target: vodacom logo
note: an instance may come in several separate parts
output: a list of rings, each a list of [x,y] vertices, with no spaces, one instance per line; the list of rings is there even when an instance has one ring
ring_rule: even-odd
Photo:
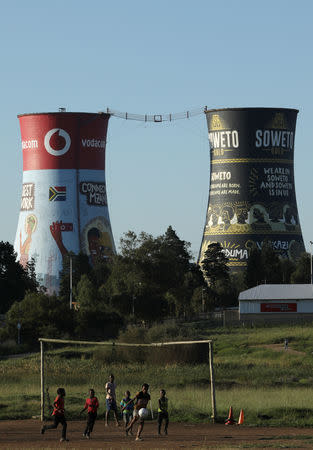
[[[48,153],[49,153],[54,156],[61,156],[65,154],[69,149],[71,144],[71,140],[69,134],[64,130],[60,128],[54,128],[47,132],[44,139],[44,145]],[[64,142],[64,146],[60,149],[56,149],[51,146],[51,142],[50,142],[53,135],[54,135],[56,134],[55,138],[59,138],[59,137],[63,138]]]

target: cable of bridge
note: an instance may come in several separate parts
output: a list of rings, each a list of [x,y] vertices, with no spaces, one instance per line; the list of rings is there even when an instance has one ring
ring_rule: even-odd
[[[159,123],[177,120],[186,119],[206,113],[208,107],[206,106],[199,108],[190,110],[178,113],[156,114],[137,114],[125,112],[121,112],[110,108],[106,108],[106,113],[112,116],[123,119],[128,120],[132,120],[146,122],[150,122]]]

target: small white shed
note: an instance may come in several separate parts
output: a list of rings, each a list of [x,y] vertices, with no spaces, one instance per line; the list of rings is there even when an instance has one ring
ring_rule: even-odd
[[[253,321],[259,320],[266,321],[278,321],[303,320],[313,320],[313,284],[267,284],[265,285],[260,285],[244,291],[239,294],[239,308],[240,320]]]

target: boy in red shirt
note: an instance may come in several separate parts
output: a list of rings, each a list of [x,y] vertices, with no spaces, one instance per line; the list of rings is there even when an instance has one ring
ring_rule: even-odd
[[[95,394],[94,389],[90,389],[89,392],[89,398],[86,399],[85,405],[83,409],[80,413],[80,414],[87,409],[88,409],[87,414],[87,423],[86,428],[83,434],[85,438],[90,439],[90,435],[93,430],[94,424],[97,417],[97,410],[99,406],[99,403],[97,397],[95,397]]]
[[[57,396],[53,404],[54,408],[52,414],[54,418],[54,423],[51,425],[44,425],[41,429],[41,434],[44,434],[46,430],[51,429],[56,429],[59,423],[63,424],[62,425],[62,435],[60,441],[60,442],[67,441],[66,435],[67,423],[65,419],[64,410],[64,398],[66,394],[64,388],[58,388],[57,391]]]

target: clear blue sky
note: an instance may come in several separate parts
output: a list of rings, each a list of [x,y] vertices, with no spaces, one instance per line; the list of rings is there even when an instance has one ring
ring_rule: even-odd
[[[177,0],[139,1],[103,0],[29,1],[3,0],[1,4],[0,29],[1,93],[0,124],[1,140],[0,183],[3,203],[0,239],[13,243],[17,225],[22,179],[22,159],[19,126],[16,115],[22,113],[55,111],[64,106],[69,111],[99,111],[107,107],[134,113],[174,113],[205,105],[209,108],[256,106],[299,108],[296,136],[295,163],[296,191],[302,229],[306,246],[313,239],[312,178],[313,160],[312,156],[313,4],[311,0],[294,1],[285,0],[191,1]],[[107,184],[112,228],[117,245],[123,232],[133,230],[159,235],[171,224],[182,239],[191,242],[194,255],[199,251],[207,205],[209,178],[209,148],[204,115],[188,120],[159,124],[124,121],[116,118],[110,118],[107,152]]]

